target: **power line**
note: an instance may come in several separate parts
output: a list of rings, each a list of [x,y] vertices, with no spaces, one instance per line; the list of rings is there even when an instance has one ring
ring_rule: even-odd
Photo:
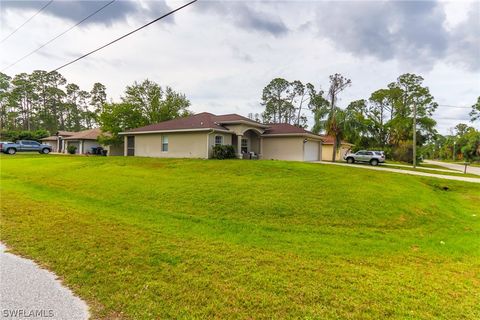
[[[7,36],[0,41],[0,44],[7,40],[9,38],[14,34],[26,24],[45,9],[54,1],[52,0],[49,1],[49,2],[40,9],[33,15],[29,18],[12,32]]]
[[[43,44],[41,46],[22,57],[0,71],[3,72],[30,56],[49,44],[65,34],[79,25],[107,7],[113,3],[118,0],[112,0],[86,17],[69,28]]]
[[[175,9],[159,17],[140,27],[114,40],[102,46],[83,55],[49,72],[50,73],[57,71],[84,58],[110,45],[146,27],[182,9],[198,1],[199,0],[193,0]]]
[[[471,109],[471,106],[461,106],[445,105],[438,105],[438,107],[454,108],[458,108]]]

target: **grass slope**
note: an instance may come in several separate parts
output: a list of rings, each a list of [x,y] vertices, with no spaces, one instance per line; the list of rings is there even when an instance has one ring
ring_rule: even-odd
[[[233,318],[376,319],[381,318],[480,319],[480,211],[480,185],[335,166],[274,161],[237,161],[171,160],[135,158],[18,155],[13,157],[1,157],[1,239],[17,253],[32,258],[61,276],[65,283],[90,304],[94,319]]]

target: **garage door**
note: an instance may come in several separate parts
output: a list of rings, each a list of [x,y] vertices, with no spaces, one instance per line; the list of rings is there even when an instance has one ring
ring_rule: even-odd
[[[318,161],[319,159],[319,143],[316,141],[307,141],[304,145],[304,161]]]

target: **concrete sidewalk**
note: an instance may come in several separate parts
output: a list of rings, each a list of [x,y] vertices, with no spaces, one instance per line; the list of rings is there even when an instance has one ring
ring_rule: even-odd
[[[0,243],[0,319],[48,319],[71,320],[83,320],[89,318],[88,307],[84,301],[77,297],[67,288],[63,286],[54,274],[41,268],[30,260],[22,258],[6,252],[6,247]]]
[[[383,167],[359,164],[335,163],[331,162],[319,161],[315,161],[314,163],[330,165],[346,166],[352,168],[372,170],[393,172],[396,173],[421,176],[452,180],[470,182],[476,183],[480,183],[480,178],[476,178],[457,176],[429,173],[407,170],[398,169]]]
[[[466,165],[459,163],[451,163],[438,161],[430,160],[424,160],[424,163],[437,165],[454,170],[458,170],[462,172],[463,174],[465,166]],[[480,175],[480,167],[467,166],[467,170],[466,172],[470,174]]]

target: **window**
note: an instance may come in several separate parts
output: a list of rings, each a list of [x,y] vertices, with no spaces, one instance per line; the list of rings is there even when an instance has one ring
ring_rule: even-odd
[[[215,136],[215,146],[222,145],[223,145],[223,136]]]
[[[248,151],[248,139],[244,138],[242,138],[241,141],[241,152],[243,153],[247,153]]]
[[[168,137],[167,135],[163,135],[162,138],[162,152],[168,152]]]

